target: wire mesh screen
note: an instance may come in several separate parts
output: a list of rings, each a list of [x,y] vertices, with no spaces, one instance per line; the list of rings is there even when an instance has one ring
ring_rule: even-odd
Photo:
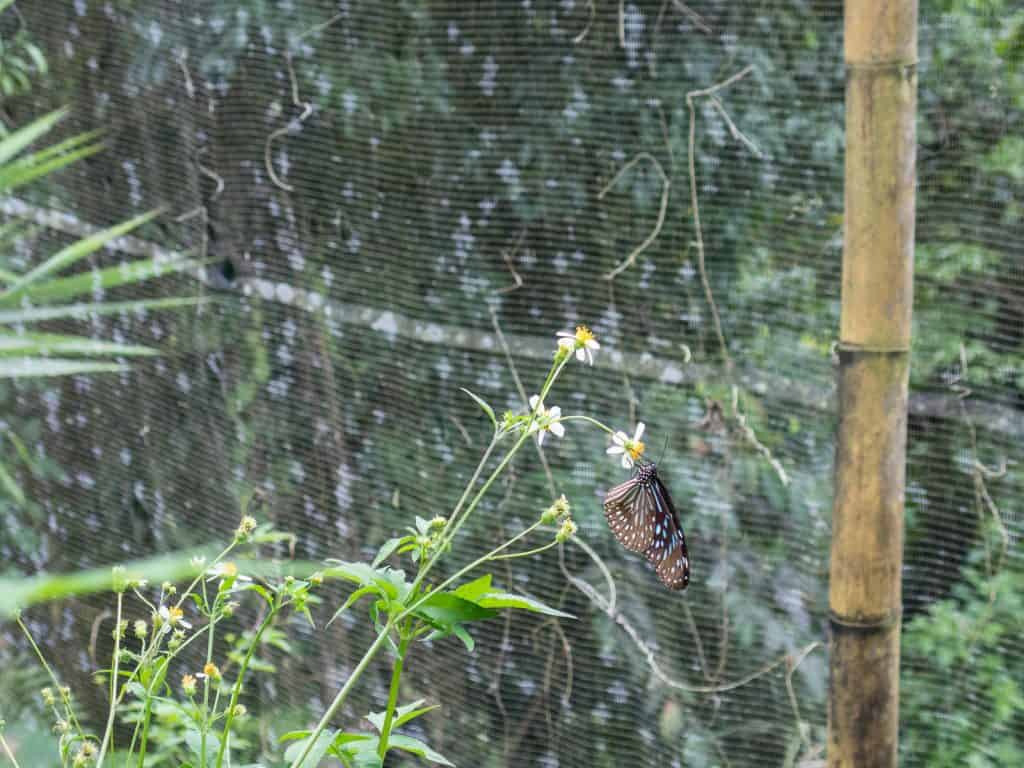
[[[602,343],[594,365],[570,367],[549,398],[566,412],[590,413],[628,432],[638,422],[680,509],[694,570],[688,591],[672,594],[610,535],[601,508],[603,493],[626,477],[601,432],[572,424],[566,437],[523,452],[466,528],[459,561],[490,548],[564,492],[574,505],[580,540],[495,573],[504,586],[556,604],[576,619],[504,617],[476,627],[473,653],[451,638],[412,653],[406,696],[444,703],[418,732],[457,765],[812,766],[823,757],[827,678],[827,579],[835,418],[833,346],[838,326],[843,197],[842,3],[821,1],[447,2],[180,0],[151,1],[20,3],[23,23],[48,55],[47,85],[3,105],[11,125],[62,103],[74,107],[68,131],[104,128],[107,151],[2,204],[6,215],[39,225],[13,259],[22,266],[78,236],[160,206],[164,214],[94,260],[97,270],[137,253],[192,253],[205,260],[201,289],[218,300],[189,311],[93,317],[82,324],[90,333],[159,346],[162,356],[122,374],[4,388],[5,410],[45,469],[18,476],[35,502],[5,502],[0,547],[7,569],[28,574],[100,565],[231,536],[243,499],[258,490],[276,526],[298,533],[295,557],[363,559],[412,519],[450,511],[487,443],[489,426],[461,387],[514,411],[541,386],[559,332],[585,323]],[[1021,583],[1024,288],[1022,241],[1024,13],[1009,3],[925,0],[921,8],[917,296],[909,424],[901,752],[905,765],[1010,765],[1024,758]],[[269,755],[282,732],[318,717],[373,636],[348,615],[324,630],[290,628],[294,649],[247,694]],[[32,624],[66,676],[90,677],[89,635],[104,604],[88,600],[32,611]],[[337,718],[353,722],[388,697],[383,667]],[[179,279],[161,284],[168,295],[193,285]]]

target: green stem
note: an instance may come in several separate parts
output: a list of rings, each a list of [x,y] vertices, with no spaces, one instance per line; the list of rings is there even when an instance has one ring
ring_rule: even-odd
[[[381,731],[378,754],[383,762],[388,748],[388,741],[391,730],[399,692],[400,679],[402,674],[405,656],[412,636],[411,627],[411,622],[406,622],[405,627],[400,630],[401,636],[398,651],[398,655],[394,664],[385,719]]]
[[[445,545],[450,539],[446,536],[448,529],[452,527],[455,521],[479,477],[499,438],[499,434],[495,433],[475,469],[460,498],[441,533],[441,543],[436,550],[417,575],[410,591],[414,595],[427,574],[443,554],[445,549]]]
[[[146,752],[149,725],[151,716],[151,704],[153,697],[153,687],[159,677],[155,674],[147,687],[145,696],[146,706],[146,711],[143,719],[137,723],[132,736],[133,745],[141,729],[142,736],[140,746],[139,768],[142,768]],[[161,640],[165,633],[156,633],[151,644],[121,690],[121,698],[127,689],[128,683],[132,682],[142,669],[148,664],[159,649]],[[199,630],[171,652],[164,660],[165,665],[169,665],[172,660],[184,649],[209,629],[209,624]]]
[[[84,739],[85,735],[72,709],[70,699],[63,694],[63,689],[55,673],[45,658],[28,629],[23,622],[19,614],[16,618],[16,622],[19,627],[28,640],[35,653],[56,689],[67,711],[69,721],[73,724],[79,737]]]
[[[494,555],[487,559],[494,560],[511,559],[532,556],[543,552],[557,545],[557,540],[552,541],[539,547],[525,551],[500,555]]]
[[[206,768],[207,761],[206,756],[206,750],[207,736],[210,724],[209,719],[209,701],[210,679],[208,674],[203,680],[204,685],[203,698],[203,712],[201,725],[200,768]],[[206,582],[202,582],[203,603],[205,607],[210,610],[210,614],[206,660],[206,665],[211,664],[213,655],[215,616],[216,606],[210,607],[207,593]],[[220,596],[218,591],[218,602]],[[204,664],[204,673],[206,666]]]
[[[311,734],[303,751],[291,764],[289,768],[299,768],[311,750],[330,720],[343,703],[371,661],[384,645],[388,638],[388,634],[394,625],[396,619],[391,619],[381,630],[376,639],[370,646],[326,711]]]
[[[598,420],[585,415],[578,414],[574,415],[565,416],[553,421],[552,423],[558,423],[572,421],[583,421],[598,427],[609,434],[615,434],[614,430]]]
[[[148,729],[151,716],[153,700],[151,696],[147,696],[143,718],[141,722],[141,733],[140,750],[137,768],[144,768],[144,762],[146,753],[148,738]],[[131,755],[138,732],[137,728],[133,735],[129,750],[129,756]]]
[[[118,681],[121,625],[123,602],[123,592],[117,592],[112,671],[110,690],[110,705],[107,723],[96,763],[97,768],[101,768],[108,747],[112,742],[112,735],[115,719],[117,704],[119,700],[118,691]]]
[[[239,668],[237,678],[232,690],[232,695],[227,710],[223,732],[216,762],[216,768],[221,768],[227,746],[231,723],[232,723],[237,702],[248,666],[258,646],[263,633],[269,626],[282,606],[276,604],[269,612],[267,616],[260,625],[244,658]]]
[[[0,735],[0,746],[2,746],[4,752],[15,768],[20,768],[19,764],[8,743],[1,732]]]

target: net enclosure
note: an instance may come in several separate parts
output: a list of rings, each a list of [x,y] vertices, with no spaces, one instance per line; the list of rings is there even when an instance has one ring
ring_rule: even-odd
[[[603,431],[569,422],[565,437],[522,450],[465,528],[447,574],[522,527],[564,492],[579,526],[575,540],[494,571],[505,590],[539,598],[576,618],[507,614],[473,627],[473,652],[453,637],[413,649],[402,695],[444,705],[410,730],[459,766],[822,766],[828,672],[828,564],[836,419],[835,376],[843,222],[844,97],[843,4],[832,0],[568,0],[363,2],[356,0],[22,0],[0,17],[2,75],[17,64],[15,40],[31,38],[46,66],[25,88],[5,88],[1,116],[8,130],[65,104],[64,136],[101,127],[106,150],[0,200],[3,221],[32,225],[2,257],[18,273],[76,239],[157,207],[163,213],[91,258],[86,275],[140,256],[202,259],[200,274],[94,296],[105,300],[198,291],[212,300],[186,309],[89,315],[72,325],[78,332],[160,349],[122,373],[3,383],[3,466],[24,493],[0,498],[4,576],[94,567],[231,538],[244,498],[262,498],[261,515],[298,537],[284,558],[364,560],[415,518],[449,513],[487,446],[490,426],[463,386],[495,407],[521,412],[543,382],[559,332],[587,325],[601,344],[593,363],[568,366],[546,402],[632,432],[638,422],[688,535],[690,587],[673,593],[607,529],[603,494],[627,477]],[[1024,765],[1024,501],[1024,133],[1024,8],[1002,0],[921,0],[914,328],[908,424],[899,759],[907,766]],[[280,735],[318,719],[374,636],[357,612],[322,627],[347,590],[328,584],[315,630],[296,622],[266,658],[276,666],[246,688],[252,760],[281,761]],[[81,685],[83,718],[104,717],[104,691],[90,683],[107,600],[96,596],[35,607],[25,618],[62,677]],[[31,701],[40,683],[23,640],[8,624],[0,641],[0,700],[10,737],[28,750],[50,723]],[[379,663],[335,719],[354,723],[388,698],[388,670]]]

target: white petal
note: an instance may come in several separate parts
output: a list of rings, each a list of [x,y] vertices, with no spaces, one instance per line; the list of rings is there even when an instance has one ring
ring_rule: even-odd
[[[614,434],[612,438],[614,443],[620,446],[624,446],[629,439],[628,435],[621,431],[619,431]]]
[[[600,349],[600,345],[595,339],[591,339],[585,342],[585,346],[589,349],[597,351],[596,350]]]
[[[565,430],[564,425],[560,423],[552,423],[549,428],[551,432],[555,435],[560,438],[564,436]]]
[[[624,448],[620,445],[612,445],[607,449],[606,453],[610,455],[624,453]]]
[[[561,331],[556,333],[556,337],[563,337],[575,340],[575,333],[573,332]]]
[[[576,351],[576,359],[582,363],[585,359],[585,354],[583,348],[578,348]]]
[[[538,447],[542,445],[546,434],[546,430],[541,430],[537,436]]]
[[[532,410],[536,410],[537,406],[540,401],[539,395],[535,395],[531,396],[529,400],[530,405]]]
[[[637,425],[633,440],[639,442],[645,430],[645,423],[640,421]]]
[[[622,464],[623,468],[630,469],[633,465],[633,461],[628,453],[623,453],[622,458]]]
[[[574,338],[569,337],[567,338],[563,337],[563,338],[558,339],[558,346],[571,348],[575,346],[575,342]]]
[[[555,406],[548,410],[547,415],[552,419],[556,419],[560,418],[561,414],[561,410],[559,406]]]
[[[584,351],[589,365],[593,365],[593,356],[592,352],[589,347],[585,347],[580,351]]]

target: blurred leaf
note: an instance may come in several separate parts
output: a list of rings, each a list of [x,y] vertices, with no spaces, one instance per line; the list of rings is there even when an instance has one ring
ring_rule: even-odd
[[[481,398],[466,388],[459,388],[472,398],[488,416],[492,423],[495,429],[499,426],[493,409]]]
[[[422,742],[416,739],[400,734],[392,734],[389,740],[389,747],[394,748],[414,754],[436,764],[447,766],[454,766],[454,764]]]

